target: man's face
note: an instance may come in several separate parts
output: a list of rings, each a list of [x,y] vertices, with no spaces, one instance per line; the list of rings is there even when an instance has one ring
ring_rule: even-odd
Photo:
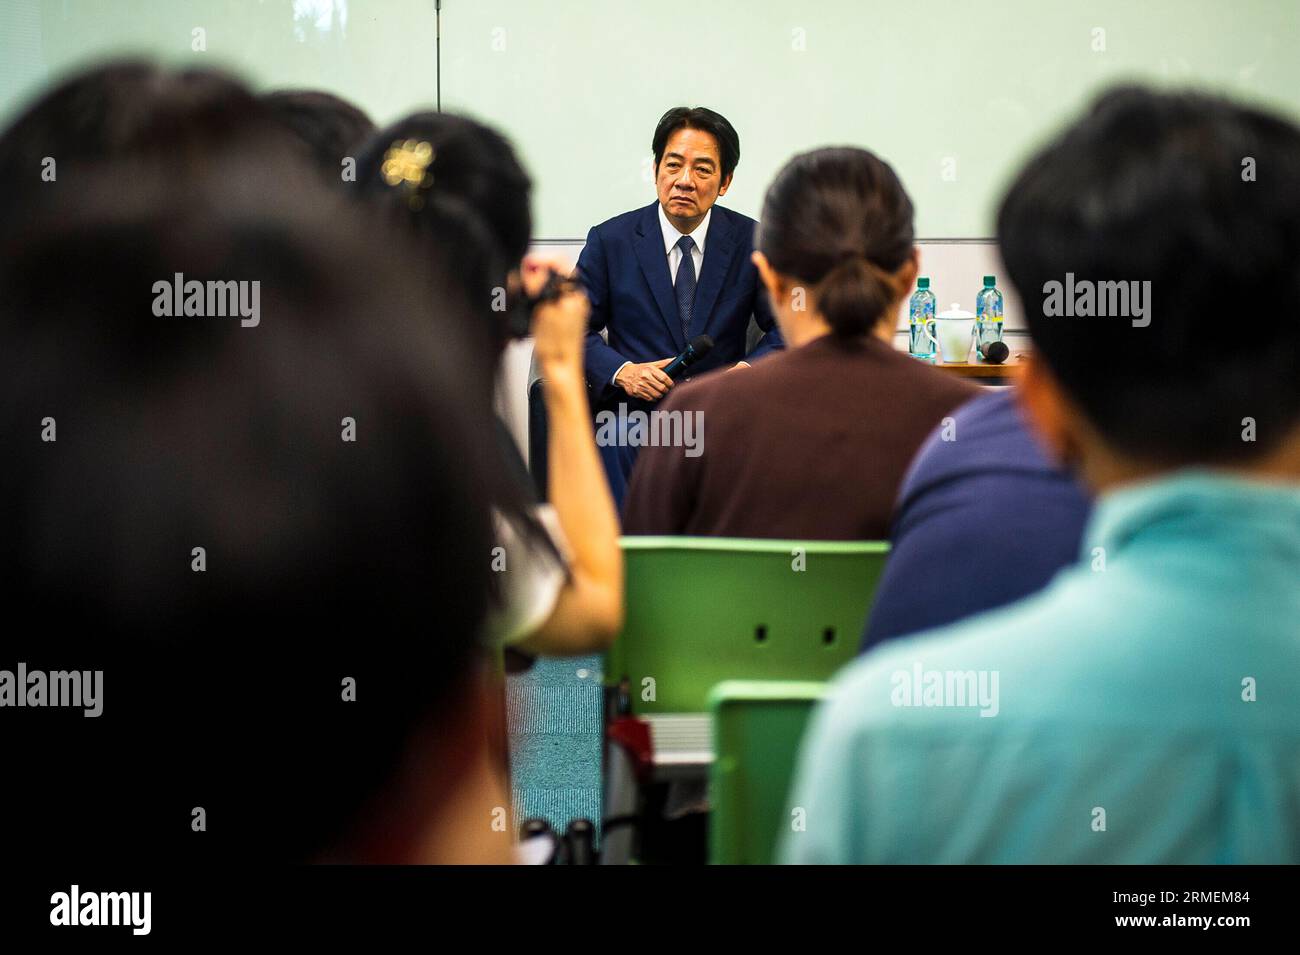
[[[659,201],[669,216],[686,220],[699,220],[704,216],[720,196],[725,194],[730,185],[731,177],[722,180],[720,151],[715,137],[707,132],[691,128],[681,128],[669,138],[656,171],[656,184]]]

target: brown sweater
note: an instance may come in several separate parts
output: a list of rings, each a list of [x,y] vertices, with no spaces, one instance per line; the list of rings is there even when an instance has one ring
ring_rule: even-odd
[[[923,364],[874,337],[846,343],[827,336],[732,372],[717,371],[675,388],[656,410],[702,412],[702,454],[688,458],[683,447],[641,447],[628,490],[623,519],[624,533],[831,540],[886,540],[895,498],[908,465],[928,434],[954,409],[979,392],[978,388]]]

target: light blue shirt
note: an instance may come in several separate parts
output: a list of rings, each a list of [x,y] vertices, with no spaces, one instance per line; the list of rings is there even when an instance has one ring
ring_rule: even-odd
[[[1168,479],[1125,487],[1101,498],[1084,534],[1080,563],[1060,573],[1045,590],[1021,603],[880,647],[843,671],[805,740],[782,849],[785,861],[812,863],[1300,863],[1300,487],[1246,481],[1200,472],[1186,472]]]

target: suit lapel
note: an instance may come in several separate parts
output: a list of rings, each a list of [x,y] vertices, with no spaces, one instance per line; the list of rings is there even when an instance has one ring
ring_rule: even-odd
[[[634,242],[634,251],[642,272],[650,288],[663,320],[679,351],[685,348],[686,341],[683,336],[661,231],[657,216],[658,200],[647,208],[638,225]],[[708,270],[708,254],[705,258],[705,270]]]
[[[715,206],[707,235],[702,267],[693,308],[690,332],[692,336],[699,334],[706,328],[713,308],[730,265],[736,247],[734,227],[728,216]]]

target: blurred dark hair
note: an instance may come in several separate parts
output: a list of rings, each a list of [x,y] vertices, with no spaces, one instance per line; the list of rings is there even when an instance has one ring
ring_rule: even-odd
[[[127,60],[108,63],[71,75],[32,102],[0,136],[0,230],[7,229],[59,193],[76,189],[97,163],[132,158],[141,176],[153,177],[173,175],[182,170],[196,170],[224,155],[249,151],[270,160],[274,154],[291,155],[297,145],[269,111],[239,79],[213,69],[174,69],[143,61]],[[54,160],[55,181],[44,182],[45,159]]]
[[[1121,88],[1100,97],[1086,114],[1029,161],[1011,186],[998,213],[998,238],[1008,271],[1023,300],[1034,347],[1099,432],[1119,451],[1169,465],[1241,461],[1274,448],[1300,421],[1300,326],[1291,313],[1300,296],[1300,129],[1280,117],[1205,94]],[[1150,281],[1149,324],[1135,327],[1129,317],[1094,318],[1045,316],[1046,283],[1065,283],[1068,272],[1079,282]],[[1242,441],[1243,418],[1256,419],[1256,442]]]
[[[721,162],[721,178],[725,181],[734,171],[740,160],[740,143],[738,134],[730,122],[722,115],[708,108],[679,106],[668,110],[658,121],[652,140],[652,149],[656,172],[660,163],[669,139],[681,128],[697,129],[711,134],[718,144]]]
[[[436,257],[449,264],[450,272],[461,277],[472,302],[481,304],[481,312],[498,320],[484,323],[491,330],[498,353],[507,341],[505,313],[492,309],[511,270],[516,269],[527,251],[531,236],[530,181],[507,140],[494,130],[467,117],[422,111],[411,115],[373,134],[358,155],[358,184],[362,195],[388,211],[412,235],[420,235]],[[403,144],[427,143],[432,151],[423,186],[389,181],[384,168],[386,155]]]
[[[889,309],[899,294],[894,275],[914,252],[913,204],[891,166],[867,150],[854,147],[830,147],[796,155],[780,171],[766,193],[755,243],[777,272],[808,283],[816,297],[818,310],[839,338],[854,338],[870,332],[881,320],[892,319]]]
[[[312,160],[331,183],[342,183],[342,160],[350,156],[355,158],[355,152],[375,129],[374,124],[360,108],[332,93],[314,90],[282,90],[264,94],[261,98],[274,117],[308,149]]]
[[[297,186],[258,179],[259,164],[227,161],[202,176],[150,177],[138,166],[103,169],[0,245],[0,375],[9,394],[0,411],[5,464],[0,470],[0,574],[10,615],[30,623],[5,629],[0,660],[5,668],[104,670],[103,716],[31,708],[5,712],[6,758],[24,767],[23,782],[0,787],[4,818],[22,823],[8,837],[45,856],[72,859],[167,856],[186,861],[306,860],[380,836],[401,847],[415,837],[418,820],[394,794],[411,760],[437,760],[437,771],[454,780],[474,732],[458,710],[477,662],[488,589],[490,532],[484,475],[494,466],[483,438],[493,427],[461,330],[470,325],[453,287],[373,232],[361,209],[308,176]],[[245,329],[236,318],[154,316],[154,282],[184,279],[260,281],[260,324]],[[193,807],[207,812],[207,832],[190,831]],[[343,679],[356,680],[356,703],[342,701]],[[193,571],[194,547],[206,549],[206,572]],[[54,419],[57,441],[41,440],[46,417]],[[344,417],[355,420],[355,441],[343,441]]]

